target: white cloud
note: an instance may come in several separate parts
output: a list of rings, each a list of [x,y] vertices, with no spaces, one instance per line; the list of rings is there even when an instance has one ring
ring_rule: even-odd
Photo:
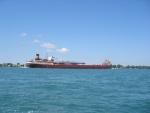
[[[69,50],[65,48],[61,48],[63,49],[57,49],[56,51],[60,53],[65,53],[69,52]]]
[[[45,36],[41,34],[36,36],[38,37],[36,38],[43,38]]]
[[[41,46],[45,48],[52,49],[50,48],[55,48],[57,47],[53,44],[49,43],[42,43]]]
[[[52,52],[52,50],[48,49],[47,48],[46,52]]]
[[[41,43],[42,41],[35,39],[31,42],[34,43]]]
[[[55,51],[53,51],[55,47],[56,51],[55,52],[62,53],[66,53],[70,51],[66,48],[57,49],[56,45],[51,43],[40,41],[42,40],[35,39],[29,42],[32,44],[36,44],[46,49],[46,52],[53,52]],[[25,36],[28,34],[21,34],[23,35],[19,35],[21,36]],[[42,34],[41,36],[43,36]],[[40,36],[40,35],[39,34],[39,36]]]
[[[18,36],[20,37],[26,37],[27,35],[27,33],[23,33]]]

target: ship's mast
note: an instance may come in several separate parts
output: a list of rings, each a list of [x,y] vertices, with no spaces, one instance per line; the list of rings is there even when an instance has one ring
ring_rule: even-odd
[[[46,59],[48,59],[48,53],[46,52],[45,60]]]

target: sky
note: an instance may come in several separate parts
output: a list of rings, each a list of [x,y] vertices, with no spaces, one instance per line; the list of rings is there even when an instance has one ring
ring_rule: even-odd
[[[41,58],[45,58],[47,56],[53,56],[60,60],[75,61],[84,62],[87,64],[102,64],[105,59],[111,60],[112,64],[131,65],[145,65],[150,66],[150,1],[148,0],[0,0],[0,63],[10,62],[13,63],[24,63],[28,60],[34,59],[36,54],[39,53]]]

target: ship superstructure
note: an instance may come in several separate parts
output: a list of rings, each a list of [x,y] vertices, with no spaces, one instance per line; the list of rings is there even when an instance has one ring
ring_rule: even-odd
[[[53,60],[56,58],[52,56],[45,59],[41,59],[39,56],[39,54],[36,54],[36,56],[35,60],[27,61],[26,63],[26,67],[33,68],[61,68],[76,69],[110,69],[112,64],[111,63],[109,60],[105,60],[103,64],[99,65],[87,65],[83,62],[66,61],[57,61]]]

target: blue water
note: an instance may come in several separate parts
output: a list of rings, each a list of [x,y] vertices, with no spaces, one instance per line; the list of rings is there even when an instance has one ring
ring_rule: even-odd
[[[41,69],[19,68],[0,68],[0,113],[150,113],[150,70],[138,69],[132,70],[128,69],[128,70],[123,69],[113,70],[83,69]]]

